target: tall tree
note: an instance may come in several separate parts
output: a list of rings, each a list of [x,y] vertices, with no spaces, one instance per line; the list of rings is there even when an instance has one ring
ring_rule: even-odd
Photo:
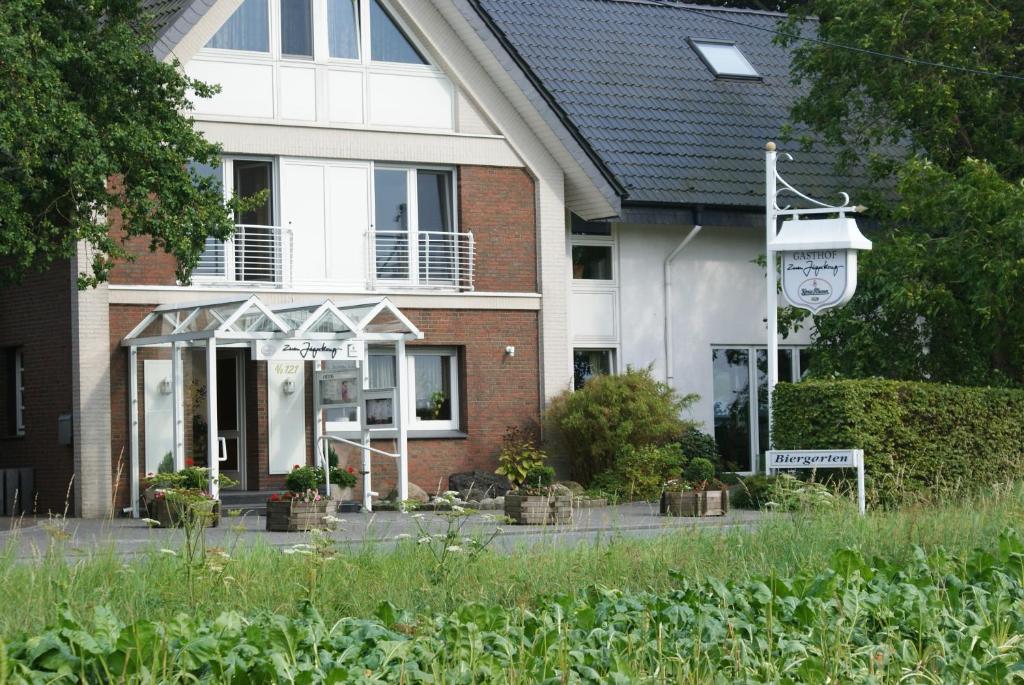
[[[818,332],[816,372],[940,380],[969,384],[1024,384],[1024,12],[1020,0],[810,0],[794,10],[784,31],[791,36],[803,20],[816,19],[820,43],[784,37],[780,41],[794,46],[794,77],[810,83],[806,96],[794,103],[793,118],[816,129],[824,140],[843,149],[842,161],[868,158],[877,173],[891,175],[895,193],[875,200],[874,214],[885,229],[875,237],[875,250],[862,256],[858,292],[849,305],[814,318]],[[908,153],[903,159],[873,157],[872,150],[900,143]]]
[[[27,272],[43,270],[76,254],[78,241],[86,241],[94,257],[79,276],[80,288],[105,281],[116,259],[128,258],[121,236],[149,236],[150,249],[167,251],[179,260],[179,277],[187,279],[209,236],[224,238],[233,230],[233,220],[216,183],[193,172],[189,162],[215,166],[220,151],[193,128],[188,95],[210,96],[214,89],[184,75],[176,64],[161,63],[150,52],[155,29],[136,0],[1,0],[0,5],[0,267],[0,282],[18,282]],[[108,218],[120,216],[124,230],[116,237],[109,232]]]

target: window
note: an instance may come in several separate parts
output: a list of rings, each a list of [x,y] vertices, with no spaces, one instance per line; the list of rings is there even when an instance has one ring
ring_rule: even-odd
[[[456,285],[459,274],[460,245],[456,234],[453,207],[453,172],[447,170],[404,168],[376,166],[373,178],[374,188],[375,274],[377,279],[444,286]]]
[[[378,0],[371,0],[371,14],[370,18],[371,38],[371,60],[376,61],[426,65],[427,61],[412,44]]]
[[[408,354],[411,408],[410,415],[410,429],[458,430],[458,407],[457,356],[453,349],[425,349],[410,350]]]
[[[280,0],[281,24],[281,50],[282,56],[312,58],[313,54],[312,0]]]
[[[269,52],[269,29],[268,0],[245,0],[210,40],[207,47],[220,49],[239,50],[258,52]]]
[[[580,390],[592,378],[597,375],[609,375],[614,373],[614,349],[574,349],[573,353],[574,379],[574,390]]]
[[[458,354],[454,348],[418,348],[407,350],[407,367],[409,387],[404,418],[410,431],[437,430],[459,430],[459,418]],[[371,349],[367,357],[367,378],[368,390],[383,390],[397,387],[398,383],[395,353],[386,349]],[[326,417],[330,431],[359,431],[358,416],[353,412],[330,414]],[[330,370],[344,368],[348,362],[325,362],[325,369]]]
[[[215,49],[270,53],[286,58],[312,59],[323,48],[315,46],[314,35],[324,35],[314,25],[314,17],[321,14],[326,22],[327,45],[320,59],[368,60],[375,62],[427,66],[428,62],[380,0],[245,0],[209,41],[206,47]],[[275,41],[271,41],[270,25],[275,24]],[[369,31],[361,31],[361,27],[368,23]],[[321,8],[314,13],[314,6]]]
[[[360,55],[359,44],[360,29],[358,0],[327,0],[327,9],[329,52],[330,58],[359,59]]]
[[[573,278],[579,280],[612,280],[612,245],[572,245]]]
[[[760,79],[761,77],[735,44],[731,41],[704,39],[689,39],[689,43],[704,63],[716,77],[748,79]]]
[[[713,348],[712,356],[714,404],[713,408],[715,437],[725,468],[738,471],[753,471],[759,457],[768,447],[767,368],[767,352],[765,348],[743,347],[739,348]],[[805,374],[801,372],[808,357],[805,348],[784,347],[779,349],[778,364],[779,382],[798,382]],[[756,388],[756,399],[751,389]]]
[[[23,347],[11,347],[6,350],[6,383],[7,387],[6,400],[6,435],[15,437],[25,435],[24,412],[24,378]]]
[[[221,167],[213,168],[202,165],[192,165],[192,170],[197,176],[213,178],[217,184],[228,180],[224,190],[226,198],[232,194],[242,198],[261,198],[256,205],[235,214],[236,230],[232,238],[224,242],[208,237],[205,250],[193,273],[193,277],[259,282],[275,282],[279,277],[279,237],[275,224],[274,162],[267,160],[239,159],[224,159]]]

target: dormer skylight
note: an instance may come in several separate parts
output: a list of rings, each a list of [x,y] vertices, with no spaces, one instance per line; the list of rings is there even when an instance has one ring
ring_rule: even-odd
[[[697,39],[689,38],[688,42],[711,72],[718,78],[751,79],[761,79],[760,75],[743,54],[733,41],[710,39]]]

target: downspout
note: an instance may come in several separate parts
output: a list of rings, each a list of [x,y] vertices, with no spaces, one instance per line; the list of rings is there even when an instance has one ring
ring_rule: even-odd
[[[688,245],[699,233],[703,228],[700,222],[700,207],[693,209],[693,227],[664,261],[664,329],[665,351],[666,382],[670,387],[674,387],[673,340],[672,311],[672,262]]]

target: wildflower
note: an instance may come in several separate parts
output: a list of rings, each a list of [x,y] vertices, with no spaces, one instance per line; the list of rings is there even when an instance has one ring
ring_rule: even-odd
[[[447,547],[446,546],[446,551],[455,553],[459,553],[463,551],[463,548],[457,545],[451,545]]]
[[[165,548],[162,548],[158,551],[162,554],[165,554],[171,556],[177,556],[177,552],[173,550]]]
[[[147,524],[151,528],[160,526],[160,522],[151,518],[143,518],[142,521]]]
[[[346,521],[329,514],[324,517],[324,521],[331,524],[342,524]]]
[[[394,538],[396,540],[400,540],[409,539],[413,536],[412,535],[407,533],[400,533],[402,534],[395,535]]]
[[[456,513],[461,513],[465,511],[465,508],[459,505],[454,504],[451,506],[451,510]]]
[[[411,515],[411,518],[416,519],[420,519],[424,518],[424,514],[422,513],[416,513]]]
[[[425,544],[431,542],[432,538],[429,536],[422,536],[424,537],[420,537],[417,541],[418,544]]]

